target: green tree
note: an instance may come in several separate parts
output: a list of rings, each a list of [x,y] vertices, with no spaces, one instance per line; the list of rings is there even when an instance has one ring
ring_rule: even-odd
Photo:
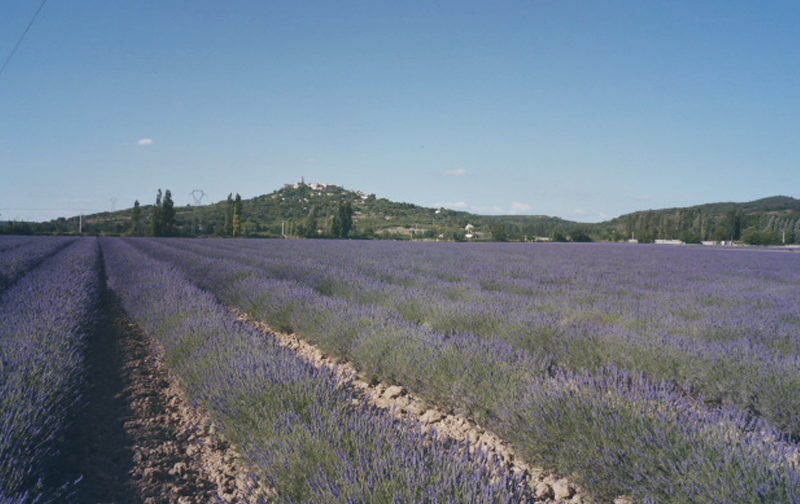
[[[159,188],[157,194],[156,202],[153,208],[152,213],[150,227],[150,236],[158,237],[162,235],[162,217],[161,213],[162,209],[162,192]]]
[[[341,232],[341,224],[340,217],[338,212],[338,208],[335,208],[333,215],[331,217],[329,226],[330,226],[329,232],[332,237],[338,238]]]
[[[342,221],[342,228],[343,238],[348,238],[353,229],[353,210],[352,205],[350,201],[346,201],[343,206],[341,217]]]
[[[497,223],[490,226],[490,230],[492,237],[493,241],[500,242],[504,242],[508,241],[508,236],[505,225],[501,223]]]
[[[697,244],[701,243],[700,235],[691,230],[687,230],[682,232],[679,238],[681,241],[687,244]]]
[[[352,216],[353,212],[351,203],[348,201],[344,202],[340,201],[337,204],[331,223],[331,235],[335,238],[348,238],[352,227]]]
[[[242,227],[242,201],[241,197],[237,192],[234,202],[233,207],[232,226],[232,234],[234,237],[238,237],[241,235]]]
[[[229,193],[226,204],[224,224],[224,236],[233,236],[233,225],[234,203],[233,197],[232,193]]]
[[[175,222],[176,214],[174,207],[174,203],[171,196],[171,192],[168,188],[164,194],[160,213],[162,222],[161,225],[162,236],[173,236],[176,232]]]
[[[129,231],[129,235],[134,236],[142,236],[141,221],[141,210],[139,201],[135,200],[133,208],[131,214],[131,227]]]
[[[743,215],[741,211],[730,210],[718,224],[714,235],[717,240],[737,240],[741,238],[741,231],[743,220]]]
[[[636,240],[640,243],[646,244],[650,244],[654,243],[655,238],[653,232],[649,231],[645,231],[636,234]]]
[[[760,230],[752,227],[745,230],[742,235],[742,241],[747,244],[752,245],[769,245],[780,244],[782,241],[782,237],[778,235],[778,234],[768,230]]]
[[[317,232],[318,210],[316,206],[312,206],[312,207],[304,223],[300,228],[300,235],[306,238],[317,238]]]
[[[552,242],[565,242],[567,241],[567,237],[559,227],[554,227],[551,232],[551,236],[550,237]]]
[[[592,238],[590,236],[586,231],[586,230],[581,227],[576,227],[570,231],[570,241],[575,242],[592,242]]]

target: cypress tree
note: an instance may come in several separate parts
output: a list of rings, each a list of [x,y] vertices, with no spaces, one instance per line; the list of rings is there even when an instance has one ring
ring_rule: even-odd
[[[224,233],[225,236],[233,236],[233,223],[234,203],[232,193],[228,194],[225,214]]]
[[[159,188],[157,194],[156,202],[153,208],[150,226],[150,235],[155,237],[162,236],[162,218],[161,214],[162,206],[162,192]]]
[[[162,236],[173,236],[175,233],[175,215],[174,204],[172,199],[170,190],[166,189],[160,213],[162,222],[161,223]]]
[[[240,236],[241,232],[242,224],[242,201],[241,196],[237,193],[234,201],[233,210],[232,224],[233,226],[232,231],[232,235],[236,237]]]
[[[340,217],[341,225],[341,238],[348,238],[350,233],[352,229],[352,217],[353,213],[352,206],[350,201],[346,201],[341,207],[341,213]]]
[[[318,211],[316,206],[313,206],[310,211],[302,228],[302,235],[306,238],[315,238],[317,235],[317,229]]]
[[[130,236],[141,236],[142,232],[141,227],[141,212],[140,203],[136,200],[135,200],[133,208],[131,215],[131,228],[129,232]]]
[[[349,201],[345,202],[339,201],[336,206],[331,223],[331,235],[335,238],[347,238],[352,228],[352,214],[353,212],[351,203]]]

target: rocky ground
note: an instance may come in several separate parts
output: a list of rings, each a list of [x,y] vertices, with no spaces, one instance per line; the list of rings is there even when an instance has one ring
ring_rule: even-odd
[[[185,504],[270,502],[271,490],[254,485],[235,450],[216,433],[207,415],[191,406],[164,365],[157,346],[128,319],[119,305],[109,294],[106,298],[106,317],[99,332],[91,338],[88,349],[89,385],[84,396],[88,404],[75,424],[54,473],[57,481],[81,480],[73,486],[75,502],[81,504]],[[500,438],[463,417],[431,407],[400,386],[383,384],[373,385],[359,379],[353,366],[330,359],[319,349],[292,335],[277,333],[262,323],[251,319],[240,311],[234,310],[235,315],[292,349],[317,366],[328,365],[336,368],[342,380],[350,380],[360,400],[368,401],[399,417],[415,417],[426,427],[460,440],[469,440],[471,447],[489,450],[503,460],[508,470],[525,473],[536,498],[543,503],[562,502],[578,504],[589,500],[569,481],[520,461]]]
[[[542,469],[528,464],[516,457],[513,450],[501,438],[464,417],[429,406],[424,400],[411,394],[401,386],[382,384],[372,385],[366,381],[359,379],[357,371],[348,363],[343,363],[327,356],[317,347],[306,342],[295,335],[276,332],[262,322],[254,320],[240,310],[232,309],[238,319],[250,323],[267,335],[272,335],[280,344],[293,349],[300,355],[318,367],[325,365],[336,369],[341,380],[350,380],[361,398],[383,409],[399,418],[411,417],[420,421],[425,429],[434,428],[439,432],[459,440],[468,440],[472,450],[480,448],[497,455],[503,462],[507,470],[525,474],[536,499],[543,503],[586,503],[591,502],[581,490],[566,479],[549,473]],[[627,503],[623,497],[614,502],[621,504]]]
[[[73,487],[75,502],[82,504],[203,504],[223,502],[233,503],[256,502],[256,497],[248,497],[248,480],[233,449],[216,435],[207,416],[189,405],[173,378],[165,368],[153,342],[128,320],[121,308],[109,295],[105,301],[107,315],[99,332],[91,338],[88,350],[89,386],[85,394],[87,406],[76,422],[55,472],[58,481],[82,479]]]

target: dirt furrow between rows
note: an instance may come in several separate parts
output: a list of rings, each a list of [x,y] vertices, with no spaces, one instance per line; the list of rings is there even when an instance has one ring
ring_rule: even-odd
[[[111,294],[107,292],[104,302],[104,318],[96,334],[91,337],[87,348],[88,384],[85,394],[86,406],[75,422],[53,474],[56,481],[80,480],[74,487],[74,501],[78,504],[167,504],[256,503],[260,494],[267,501],[271,490],[258,487],[250,477],[234,447],[225,442],[205,413],[189,404],[176,379],[166,367],[158,345],[134,324]],[[331,367],[356,390],[359,400],[367,401],[400,418],[415,418],[427,429],[435,428],[439,433],[470,443],[470,449],[488,450],[503,460],[507,470],[525,474],[536,499],[543,503],[560,502],[580,503],[588,501],[578,489],[568,481],[525,463],[498,436],[463,417],[439,410],[397,385],[371,384],[359,379],[353,366],[328,357],[318,348],[293,335],[279,333],[237,309],[231,309],[237,318],[254,326],[315,365]]]
[[[97,333],[91,337],[87,350],[88,372],[85,408],[75,422],[54,472],[56,481],[79,480],[74,486],[74,502],[84,504],[200,504],[224,502],[233,503],[256,502],[255,497],[248,497],[250,483],[235,451],[216,434],[208,416],[191,406],[163,363],[156,344],[128,319],[120,305],[108,293],[104,302],[104,318]]]
[[[400,386],[381,383],[374,385],[358,378],[358,371],[349,363],[340,361],[328,356],[318,347],[307,342],[295,334],[288,334],[275,331],[264,322],[256,320],[238,308],[230,308],[238,320],[249,323],[265,334],[274,337],[279,344],[292,349],[305,359],[318,367],[327,366],[335,370],[341,381],[349,381],[356,391],[359,398],[387,411],[399,418],[411,417],[419,421],[425,430],[435,428],[437,432],[461,441],[469,441],[470,450],[482,449],[489,451],[501,459],[507,470],[524,474],[535,497],[542,503],[562,502],[575,504],[589,502],[585,494],[568,480],[549,473],[543,469],[527,463],[515,456],[513,449],[498,436],[465,417],[447,412],[429,404]],[[626,499],[620,498],[618,503],[623,504]]]

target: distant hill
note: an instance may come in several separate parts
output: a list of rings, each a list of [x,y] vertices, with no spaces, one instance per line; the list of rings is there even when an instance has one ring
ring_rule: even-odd
[[[740,203],[729,202],[705,204],[688,207],[641,211],[630,213],[598,225],[599,228],[611,229],[645,241],[656,239],[682,239],[686,241],[732,241],[742,240],[746,242],[793,243],[800,241],[800,200],[785,196],[774,196],[750,202]]]
[[[487,216],[439,208],[428,208],[409,203],[394,201],[335,185],[298,182],[286,185],[274,192],[241,201],[241,235],[251,237],[331,237],[331,225],[338,206],[347,203],[352,210],[353,228],[349,236],[358,239],[398,239],[472,241],[488,240],[499,241],[567,240],[578,241],[603,240],[615,241],[634,237],[642,243],[662,239],[678,239],[688,242],[712,240],[743,240],[752,243],[795,243],[800,240],[800,200],[784,196],[777,196],[744,203],[715,203],[687,207],[633,212],[602,223],[585,224],[547,216]],[[230,236],[231,203],[224,200],[208,205],[175,207],[175,234],[182,236]],[[83,216],[80,226],[84,233],[93,234],[124,235],[131,230],[132,209]],[[62,218],[43,223],[6,223],[4,232],[59,233],[76,233],[79,226],[78,217]],[[142,229],[148,230],[154,209],[153,204],[140,207]]]
[[[356,190],[346,189],[335,184],[300,183],[287,185],[273,192],[242,201],[242,235],[250,237],[305,237],[310,213],[316,208],[317,217],[314,236],[327,238],[331,221],[339,203],[349,202],[353,211],[353,231],[350,236],[359,239],[471,240],[518,239],[550,236],[557,225],[567,229],[576,224],[556,217],[538,216],[485,216],[441,208],[428,208],[405,202],[395,202]],[[231,218],[227,199],[209,205],[176,207],[176,234],[183,236],[226,236],[230,231],[225,222]],[[105,212],[84,216],[80,227],[84,233],[93,234],[122,235],[130,231],[132,208],[113,212]],[[23,228],[28,232],[47,233],[76,233],[79,226],[78,217],[59,219],[44,223],[26,223],[17,225],[17,231]],[[142,229],[149,229],[154,205],[141,205]]]

